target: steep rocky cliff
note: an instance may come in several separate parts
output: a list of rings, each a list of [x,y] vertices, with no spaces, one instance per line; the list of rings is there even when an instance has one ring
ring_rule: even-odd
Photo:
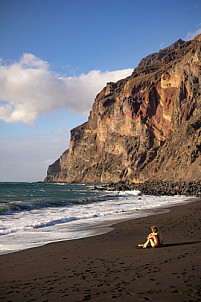
[[[109,83],[97,96],[95,100],[87,122],[75,128],[71,132],[70,146],[57,161],[48,168],[46,182],[83,182],[96,183],[117,182],[121,180],[127,180],[133,182],[142,182],[146,180],[155,180],[184,181],[201,180],[201,91],[200,87],[201,81],[201,34],[193,40],[186,42],[179,40],[170,46],[143,59],[138,66],[128,78],[121,80],[116,83]]]

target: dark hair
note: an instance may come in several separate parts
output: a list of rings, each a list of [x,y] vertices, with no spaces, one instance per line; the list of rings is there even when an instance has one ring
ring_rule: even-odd
[[[151,228],[152,230],[157,232],[158,230],[159,229],[155,226],[152,226]]]

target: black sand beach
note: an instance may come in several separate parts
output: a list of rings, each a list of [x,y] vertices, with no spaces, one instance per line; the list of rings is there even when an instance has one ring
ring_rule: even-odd
[[[170,212],[149,217],[126,221],[115,225],[114,230],[106,234],[89,238],[55,243],[37,248],[0,256],[0,301],[11,301],[15,302],[32,301],[119,301],[201,301],[201,199],[191,203],[171,208]],[[136,248],[137,244],[143,242],[150,231],[150,225],[158,225],[164,237],[164,246],[159,248],[143,249]]]

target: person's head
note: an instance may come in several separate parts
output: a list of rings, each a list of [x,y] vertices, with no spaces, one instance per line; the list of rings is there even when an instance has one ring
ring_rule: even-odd
[[[158,230],[158,228],[156,226],[152,226],[151,228],[152,232],[156,233]]]

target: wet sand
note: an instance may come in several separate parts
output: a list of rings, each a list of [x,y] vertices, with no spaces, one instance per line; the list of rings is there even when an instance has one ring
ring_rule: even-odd
[[[201,301],[201,199],[189,204],[173,207],[170,212],[138,219],[126,221],[115,225],[114,230],[106,234],[77,240],[53,243],[37,248],[0,256],[0,301],[22,302],[27,301],[52,301],[56,302],[63,301],[157,301],[164,302],[171,301]],[[164,237],[164,246],[159,248],[139,249],[135,246],[139,243],[143,243],[150,230],[150,225],[158,225]]]

